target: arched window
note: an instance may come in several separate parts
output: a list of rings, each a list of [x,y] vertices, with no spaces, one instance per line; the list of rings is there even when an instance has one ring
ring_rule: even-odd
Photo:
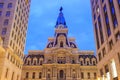
[[[60,45],[60,47],[63,47],[63,42],[61,40]]]
[[[87,61],[87,65],[89,65],[89,61]]]
[[[40,60],[40,65],[42,65],[42,60]]]
[[[96,65],[96,63],[97,62],[93,61],[93,65]]]
[[[30,61],[28,59],[28,65],[30,65]]]
[[[63,70],[60,70],[60,78],[63,78],[64,72]]]
[[[34,65],[36,65],[36,60],[34,60]]]

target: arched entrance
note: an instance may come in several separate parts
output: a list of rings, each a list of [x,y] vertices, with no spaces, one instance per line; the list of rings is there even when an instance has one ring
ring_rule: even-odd
[[[65,72],[62,70],[60,70],[59,73],[59,80],[66,80],[65,76]]]

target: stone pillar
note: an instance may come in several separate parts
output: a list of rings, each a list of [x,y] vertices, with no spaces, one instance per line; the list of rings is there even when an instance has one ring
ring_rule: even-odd
[[[53,67],[53,80],[57,80],[57,68],[55,67]]]
[[[42,73],[43,71],[42,75],[43,73],[42,77],[42,80],[46,80],[46,68],[44,66]]]

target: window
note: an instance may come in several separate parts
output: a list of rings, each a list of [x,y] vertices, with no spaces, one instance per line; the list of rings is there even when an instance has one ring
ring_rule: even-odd
[[[10,15],[10,11],[7,11],[6,14],[7,17],[11,16]]]
[[[113,41],[112,40],[109,42],[109,46],[111,50],[113,46]]]
[[[103,74],[103,69],[100,69],[100,75],[102,78]]]
[[[35,72],[33,72],[32,79],[35,79]]]
[[[96,65],[96,63],[97,62],[93,61],[93,65]]]
[[[103,56],[103,58],[106,53],[106,51],[104,47],[102,51]]]
[[[116,18],[115,9],[114,7],[113,0],[109,0],[110,8],[112,19],[114,27],[114,28],[117,27],[118,23]]]
[[[50,79],[50,74],[49,75],[48,73],[47,78]]]
[[[84,79],[84,74],[85,73],[81,72],[81,79]]]
[[[120,53],[118,53],[118,54],[119,64],[120,62]]]
[[[11,80],[14,80],[14,73],[13,71]]]
[[[12,3],[9,3],[8,6],[8,8],[12,8]]]
[[[60,45],[60,47],[63,47],[63,42],[61,40]]]
[[[6,69],[5,78],[9,77],[8,76],[8,68]]]
[[[97,79],[97,75],[98,74],[94,73],[94,79]]]
[[[109,68],[108,65],[105,65],[105,71],[106,73],[109,72]]]
[[[42,73],[40,71],[39,75],[39,79],[43,78],[42,77]]]
[[[102,4],[104,1],[105,0],[102,0]]]
[[[98,22],[100,33],[101,44],[103,44],[104,40],[102,28],[101,21],[100,15],[98,18]]]
[[[114,27],[117,27],[118,25],[117,19],[115,17],[113,21]]]
[[[105,14],[107,11],[106,5],[105,4],[103,9],[104,11]]]
[[[116,41],[120,40],[120,32],[117,32],[116,37]]]
[[[60,70],[60,78],[63,78],[64,72],[63,70]]]
[[[118,0],[118,3],[120,7],[120,0]]]
[[[0,8],[3,8],[4,4],[5,3],[0,3]]]
[[[90,79],[90,73],[86,74],[88,75],[88,79]]]
[[[5,35],[7,31],[7,28],[3,28],[2,31],[2,35]]]
[[[98,32],[98,28],[96,22],[95,24],[95,28],[96,40],[98,50],[100,46],[99,43]]]
[[[96,15],[94,13],[94,21],[96,19]]]
[[[100,52],[98,55],[99,61],[100,61],[102,57]]]
[[[2,16],[2,11],[0,11],[0,16]]]
[[[30,77],[29,76],[29,72],[26,72],[26,78]]]
[[[9,21],[10,20],[6,19],[4,21],[4,25],[8,25]]]

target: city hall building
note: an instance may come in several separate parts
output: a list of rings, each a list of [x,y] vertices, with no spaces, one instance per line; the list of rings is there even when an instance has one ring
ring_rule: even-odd
[[[22,73],[22,80],[96,80],[97,78],[97,65],[96,67],[97,61],[93,51],[85,51],[79,50],[75,42],[75,39],[73,38],[69,38],[68,35],[68,28],[62,12],[62,7],[61,7],[59,15],[57,19],[57,21],[55,27],[55,33],[54,37],[52,37],[48,38],[48,44],[47,44],[45,49],[43,50],[30,50],[28,54],[25,58]]]

